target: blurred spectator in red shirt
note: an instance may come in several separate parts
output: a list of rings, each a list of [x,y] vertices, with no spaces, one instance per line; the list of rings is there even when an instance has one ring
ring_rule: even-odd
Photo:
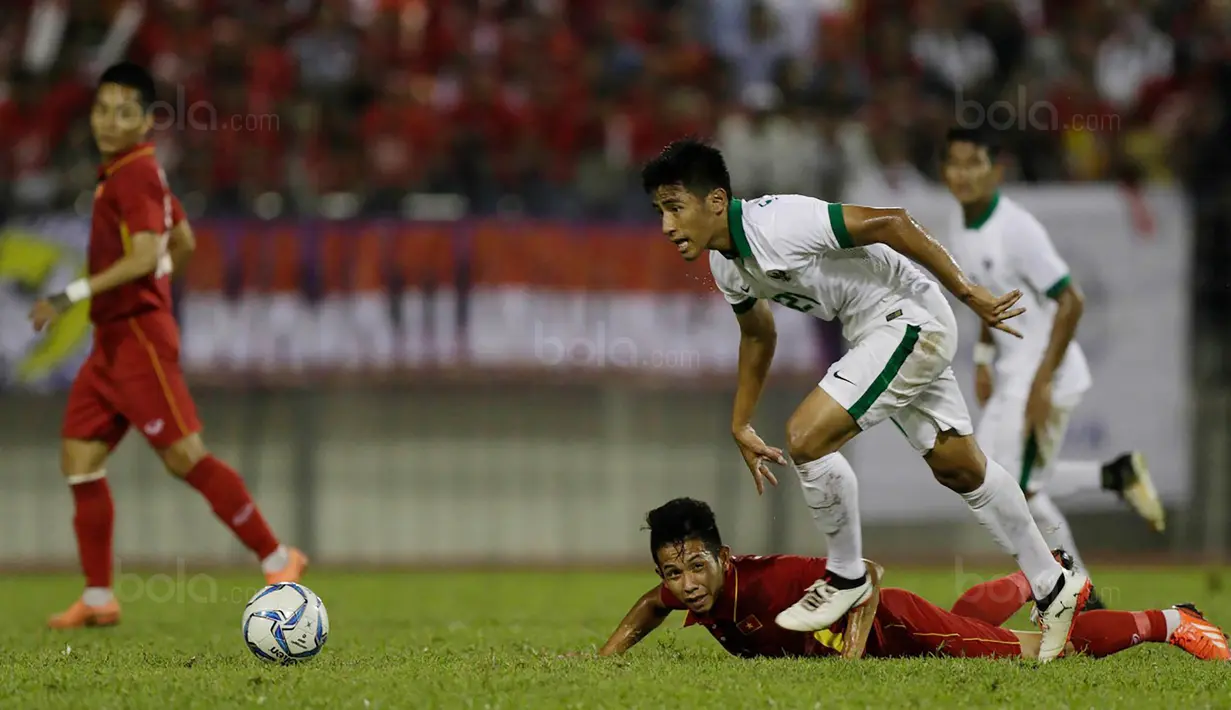
[[[53,168],[53,155],[72,121],[88,108],[91,94],[88,88],[72,78],[56,82],[46,77],[34,76],[19,69],[10,80],[8,98],[0,101],[0,179],[10,190],[10,196],[18,207],[42,208],[55,206],[60,196],[60,177]]]
[[[396,209],[402,195],[409,191],[437,189],[447,173],[452,139],[450,123],[429,103],[432,88],[430,79],[415,79],[402,71],[388,76],[377,100],[368,107],[360,123],[359,134],[366,155],[364,163],[368,182],[373,190],[374,207],[382,211]]]

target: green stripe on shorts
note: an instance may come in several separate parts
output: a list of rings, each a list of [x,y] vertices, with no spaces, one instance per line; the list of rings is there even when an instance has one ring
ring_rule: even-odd
[[[1023,492],[1026,491],[1034,468],[1038,460],[1038,442],[1036,436],[1032,432],[1025,442],[1022,459],[1022,465],[1019,477],[1019,485]]]
[[[881,372],[859,399],[847,411],[857,421],[866,413],[880,396],[886,391],[917,343],[921,327],[914,325],[908,325],[902,340]]]

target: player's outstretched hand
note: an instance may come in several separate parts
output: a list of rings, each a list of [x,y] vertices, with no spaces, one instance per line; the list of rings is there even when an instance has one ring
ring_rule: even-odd
[[[1015,290],[1005,295],[997,297],[984,287],[975,285],[962,301],[977,314],[988,327],[1006,332],[1018,338],[1023,337],[1020,333],[1004,323],[1008,320],[1024,313],[1025,309],[1021,307],[1013,308],[1022,295],[1020,290]]]
[[[59,316],[60,312],[48,299],[39,299],[34,305],[29,313],[28,317],[32,324],[35,332],[41,332]]]
[[[768,446],[756,433],[751,426],[746,426],[734,431],[733,435],[747,466],[752,474],[758,495],[763,494],[766,480],[772,485],[777,486],[777,479],[765,464],[772,462],[782,465],[786,465],[787,461],[781,450],[777,448]]]

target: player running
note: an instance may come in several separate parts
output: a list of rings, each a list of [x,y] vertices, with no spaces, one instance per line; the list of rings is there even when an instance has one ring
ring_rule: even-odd
[[[1025,312],[1013,322],[1023,337],[1019,339],[983,326],[980,341],[975,347],[976,397],[983,410],[975,435],[988,455],[1015,471],[1035,520],[1050,545],[1070,551],[1082,566],[1069,525],[1049,494],[1104,489],[1118,494],[1160,533],[1165,527],[1164,511],[1143,458],[1137,451],[1123,454],[1108,463],[1058,460],[1070,417],[1091,384],[1091,375],[1080,345],[1073,339],[1083,311],[1083,295],[1042,224],[1019,204],[998,192],[1003,169],[996,162],[996,147],[979,131],[957,128],[948,132],[943,167],[944,180],[961,207],[954,210],[950,231],[954,258],[973,279],[996,291],[1021,291]]]
[[[603,657],[623,653],[657,628],[674,609],[687,611],[684,626],[702,624],[729,653],[740,657],[837,656],[845,643],[841,626],[812,633],[788,631],[767,622],[807,589],[812,580],[828,571],[825,558],[786,556],[734,556],[722,541],[713,513],[705,503],[681,497],[647,514],[653,560],[662,582],[640,597],[598,653]],[[1030,596],[1020,573],[973,587],[947,612],[906,589],[883,588],[864,654],[871,657],[913,657],[933,655],[955,657],[1038,658],[1039,632],[1013,631],[999,627]],[[1226,635],[1189,604],[1164,610],[1083,612],[1077,616],[1069,649],[1096,657],[1108,656],[1140,643],[1169,643],[1201,659],[1231,661]]]
[[[237,473],[207,451],[200,435],[201,425],[180,368],[178,328],[171,309],[170,276],[184,265],[194,248],[194,236],[177,199],[171,194],[151,144],[143,142],[150,128],[155,89],[151,76],[140,66],[125,62],[108,68],[100,77],[90,118],[92,132],[103,159],[94,200],[88,252],[89,276],[70,283],[65,291],[37,302],[29,315],[35,329],[40,332],[72,305],[90,298],[90,316],[95,330],[93,348],[71,387],[62,430],[61,469],[71,489],[75,507],[74,525],[86,586],[83,596],[64,612],[50,618],[52,629],[118,624],[121,609],[112,591],[113,502],[105,474],[106,460],[132,424],[139,427],[168,470],[203,494],[215,513],[260,560],[267,582],[298,581],[308,563],[301,551],[279,544]]]
[[[1021,313],[1017,291],[999,297],[968,280],[946,251],[903,210],[844,205],[796,195],[767,196],[756,200],[732,200],[729,173],[719,150],[687,139],[672,144],[642,169],[643,185],[661,216],[663,231],[688,261],[708,250],[714,281],[736,314],[741,332],[738,382],[732,414],[732,432],[760,493],[766,481],[777,483],[766,462],[787,463],[780,449],[767,446],[750,425],[773,357],[777,337],[768,300],[828,320],[838,317],[851,347],[790,417],[786,431],[788,453],[798,470],[806,503],[828,544],[829,562],[826,569],[775,622],[788,630],[815,631],[829,627],[870,596],[873,588],[863,561],[856,476],[839,449],[860,432],[890,418],[943,484],[961,495],[981,523],[1026,572],[1038,605],[1044,663],[1062,655],[1076,613],[1083,608],[1090,590],[1089,578],[1079,570],[1064,570],[1051,555],[1014,477],[979,450],[967,408],[950,366],[958,344],[956,319],[939,287],[910,262],[919,262],[990,327],[1016,334],[1005,321]]]

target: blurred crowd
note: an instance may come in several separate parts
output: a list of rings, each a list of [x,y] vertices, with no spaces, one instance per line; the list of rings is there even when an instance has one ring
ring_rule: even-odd
[[[155,136],[168,176],[191,210],[215,213],[397,213],[459,203],[475,214],[515,210],[539,216],[647,216],[636,193],[635,168],[670,139],[687,134],[713,137],[728,155],[737,193],[802,192],[836,200],[870,187],[905,191],[937,178],[938,140],[953,123],[980,124],[1002,134],[1009,179],[1031,181],[1119,180],[1125,183],[1181,179],[1195,188],[1224,183],[1231,46],[1231,2],[1216,0],[299,0],[4,0],[0,19],[0,203],[23,212],[82,206],[95,181],[96,162],[87,125],[91,86],[101,67],[124,56],[148,65],[161,85]]]

